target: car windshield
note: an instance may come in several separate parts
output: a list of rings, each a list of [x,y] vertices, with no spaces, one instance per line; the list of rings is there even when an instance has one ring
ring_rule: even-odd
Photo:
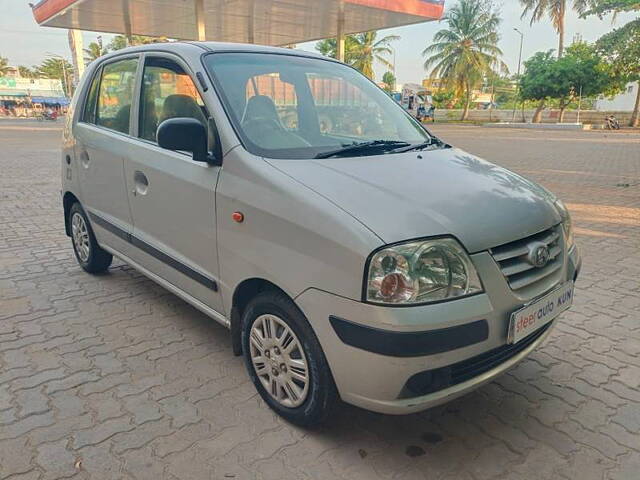
[[[229,53],[213,53],[205,57],[205,62],[232,122],[245,147],[252,153],[270,158],[308,159],[335,156],[351,156],[385,154],[395,150],[428,143],[431,138],[424,128],[410,116],[386,93],[353,68],[331,61],[293,55],[261,53]]]

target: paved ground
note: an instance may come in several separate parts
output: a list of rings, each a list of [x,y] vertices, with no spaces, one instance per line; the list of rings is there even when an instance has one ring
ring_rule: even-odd
[[[59,195],[58,129],[54,125],[0,120],[0,479],[106,478],[367,479],[389,478],[406,479],[639,479],[640,458],[640,135],[628,134],[496,131],[472,127],[436,127],[436,131],[449,141],[539,181],[568,201],[574,216],[585,262],[574,309],[564,317],[548,342],[521,365],[497,381],[449,405],[409,417],[386,417],[344,406],[331,424],[312,432],[291,427],[269,412],[248,381],[241,360],[231,354],[228,332],[174,296],[120,263],[100,278],[87,275],[76,265],[68,239],[64,236]]]

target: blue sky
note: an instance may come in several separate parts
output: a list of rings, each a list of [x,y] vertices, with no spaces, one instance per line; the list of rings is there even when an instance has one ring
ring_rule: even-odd
[[[65,30],[38,27],[33,18],[27,0],[0,0],[0,56],[8,57],[11,65],[32,65],[40,62],[48,52],[70,57]],[[520,20],[521,8],[519,0],[502,0],[500,9],[503,20],[500,46],[504,53],[504,60],[514,73],[517,67],[519,36],[512,28],[519,28],[525,35],[524,51],[523,58],[527,58],[537,51],[557,48],[557,37],[549,22],[540,23],[530,27],[528,20]],[[382,33],[400,35],[401,39],[395,42],[398,83],[418,82],[427,75],[422,66],[423,61],[421,53],[431,40],[435,32],[445,26],[437,22],[386,30]],[[579,19],[575,12],[569,12],[567,20],[566,44],[570,43],[574,35],[580,35],[584,40],[593,41],[603,34],[635,17],[633,14],[619,15],[614,25],[610,17],[603,20],[593,17],[586,20]],[[97,34],[85,33],[85,43],[95,40]],[[298,48],[313,50],[313,44],[300,44]],[[384,70],[379,67],[375,69],[379,79]],[[106,34],[102,36],[106,43],[112,36]],[[456,0],[447,0],[447,6],[453,5]]]

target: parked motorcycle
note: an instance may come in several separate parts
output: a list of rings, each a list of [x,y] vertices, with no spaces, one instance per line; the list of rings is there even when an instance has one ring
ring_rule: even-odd
[[[605,126],[610,130],[619,130],[620,128],[620,124],[616,117],[614,115],[610,115],[605,118]]]
[[[57,111],[47,112],[45,111],[37,117],[39,121],[57,121],[58,115]]]

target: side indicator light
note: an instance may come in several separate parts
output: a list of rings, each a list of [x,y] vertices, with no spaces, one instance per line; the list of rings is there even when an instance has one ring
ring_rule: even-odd
[[[244,217],[243,213],[239,212],[235,212],[232,214],[232,218],[235,222],[240,223],[241,223],[244,221]]]

